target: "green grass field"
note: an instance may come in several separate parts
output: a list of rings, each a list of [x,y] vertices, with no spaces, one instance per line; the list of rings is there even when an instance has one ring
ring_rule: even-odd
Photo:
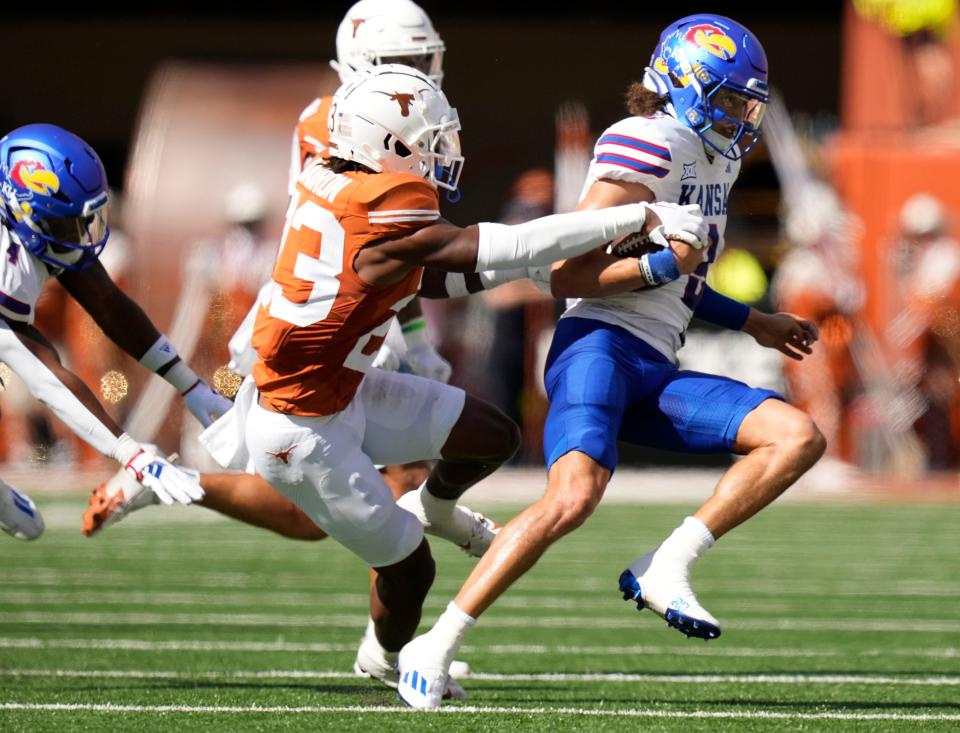
[[[50,517],[77,516],[69,528],[59,520],[33,545],[0,538],[0,731],[285,731],[532,731],[717,730],[954,731],[960,729],[960,567],[957,536],[960,506],[789,504],[772,508],[722,541],[698,566],[693,581],[701,600],[725,624],[722,638],[709,644],[685,639],[648,612],[638,613],[614,589],[624,565],[656,542],[684,516],[685,506],[606,505],[580,530],[557,546],[480,621],[461,654],[476,674],[463,682],[472,698],[435,714],[408,711],[390,690],[348,673],[365,620],[367,576],[361,563],[330,541],[301,544],[223,520],[199,509],[149,509],[91,541],[80,536],[78,499],[40,500]],[[425,612],[424,624],[431,624],[468,572],[472,561],[454,548],[434,543],[439,575]],[[502,508],[490,508],[499,520],[511,515]]]

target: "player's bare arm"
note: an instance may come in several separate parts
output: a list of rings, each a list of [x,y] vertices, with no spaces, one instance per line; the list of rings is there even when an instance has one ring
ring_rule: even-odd
[[[599,248],[578,257],[554,263],[551,278],[551,292],[557,298],[601,297],[635,290],[649,286],[639,266],[639,257],[620,257],[607,253],[604,248]],[[578,210],[590,210],[636,202],[652,202],[656,197],[647,186],[636,182],[599,180],[592,185],[584,198],[578,206]],[[702,261],[702,250],[677,240],[668,239],[668,244],[674,255],[680,275],[692,273]]]
[[[160,333],[141,308],[124,293],[113,281],[100,262],[96,261],[84,270],[61,273],[58,279],[66,290],[87,312],[113,342],[136,360],[142,357],[156,340],[160,337]]]
[[[144,367],[156,373],[173,386],[183,397],[188,408],[200,423],[206,426],[229,409],[232,404],[213,390],[178,356],[175,348],[158,330],[143,310],[114,283],[98,259],[82,270],[63,272],[58,278],[64,287],[91,316],[109,338],[128,354],[139,361]]]
[[[806,355],[812,354],[812,346],[819,338],[818,330],[815,324],[799,316],[784,312],[770,314],[751,308],[742,330],[752,336],[762,346],[776,349],[791,359],[799,361]]]

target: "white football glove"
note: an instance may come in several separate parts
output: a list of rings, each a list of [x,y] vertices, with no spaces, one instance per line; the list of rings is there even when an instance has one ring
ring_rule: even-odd
[[[154,493],[164,504],[170,505],[176,503],[187,505],[204,497],[204,492],[201,486],[167,460],[142,449],[123,466],[137,482]]]
[[[707,227],[700,207],[696,204],[681,205],[661,202],[645,204],[660,218],[661,224],[652,230],[649,236],[650,240],[662,246],[667,246],[667,239],[674,239],[682,241],[696,249],[701,249],[707,240]]]
[[[440,355],[431,343],[425,341],[419,344],[408,346],[407,359],[414,373],[419,376],[444,383],[448,382],[452,373],[452,365]]]
[[[395,350],[385,343],[381,346],[372,363],[373,367],[388,371],[398,371],[401,365],[401,361],[400,357]]]
[[[422,315],[402,325],[404,341],[407,347],[406,358],[414,374],[426,378],[444,383],[448,382],[452,373],[452,368],[449,362],[438,353],[429,338],[426,325],[426,321]]]
[[[208,427],[219,417],[231,409],[233,403],[208,386],[201,378],[182,395],[188,408],[204,428]]]

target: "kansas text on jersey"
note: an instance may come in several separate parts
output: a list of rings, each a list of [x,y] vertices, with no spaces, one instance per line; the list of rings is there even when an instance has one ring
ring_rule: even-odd
[[[606,130],[597,141],[583,193],[595,182],[602,179],[642,183],[653,192],[655,200],[683,204],[699,204],[709,228],[709,241],[706,245],[705,261],[695,271],[661,287],[597,298],[573,300],[564,316],[592,318],[625,328],[674,361],[693,311],[701,296],[709,265],[716,260],[722,250],[727,216],[727,197],[740,171],[740,162],[706,154],[703,142],[694,131],[668,115],[658,114],[651,117],[631,117],[618,122]]]

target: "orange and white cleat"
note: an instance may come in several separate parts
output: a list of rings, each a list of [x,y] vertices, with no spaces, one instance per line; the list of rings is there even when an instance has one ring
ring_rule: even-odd
[[[128,470],[122,468],[107,481],[94,489],[89,500],[87,509],[83,514],[81,531],[86,536],[93,536],[108,526],[119,521],[132,512],[160,502],[158,497],[149,489],[140,484]]]
[[[480,513],[458,504],[456,500],[445,500],[430,496],[424,486],[417,489],[406,493],[397,500],[397,505],[413,514],[420,520],[426,534],[439,537],[456,545],[469,555],[480,558],[487,550],[500,529],[500,524]]]

